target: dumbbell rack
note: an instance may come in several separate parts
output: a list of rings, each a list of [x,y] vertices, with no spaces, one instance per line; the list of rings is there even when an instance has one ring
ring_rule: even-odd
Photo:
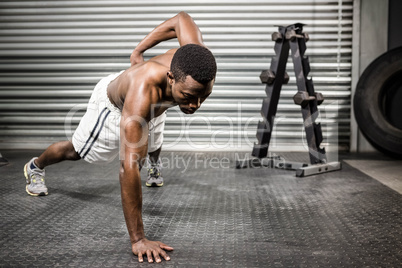
[[[314,91],[313,80],[306,77],[310,71],[310,66],[308,57],[303,57],[306,50],[306,43],[309,39],[309,35],[303,32],[303,24],[298,23],[287,27],[279,26],[278,31],[272,34],[272,40],[276,42],[274,48],[276,55],[271,61],[270,69],[262,71],[260,78],[262,82],[266,84],[265,91],[267,95],[262,104],[261,113],[264,119],[258,123],[257,134],[258,144],[254,144],[252,155],[257,158],[238,160],[236,162],[236,168],[255,167],[259,166],[272,167],[296,170],[296,177],[302,177],[341,169],[341,162],[333,162],[327,163],[325,148],[319,148],[323,139],[320,123],[314,123],[318,116],[318,106],[324,101],[323,95]],[[289,77],[285,70],[289,54],[290,47],[294,68],[298,92],[293,96],[294,103],[301,106],[305,131],[309,150],[310,164],[297,162],[290,162],[279,156],[267,156],[270,141],[282,85],[288,83]]]

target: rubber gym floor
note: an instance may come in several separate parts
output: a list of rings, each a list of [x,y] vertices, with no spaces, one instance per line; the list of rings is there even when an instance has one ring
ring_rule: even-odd
[[[22,170],[25,163],[41,152],[37,151],[1,151],[10,164],[0,167],[1,220],[0,267],[147,267],[153,266],[176,267],[402,267],[402,198],[400,189],[402,172],[401,161],[395,161],[379,154],[364,157],[347,154],[340,156],[343,170],[304,178],[297,178],[294,171],[265,168],[235,169],[235,160],[240,154],[220,152],[214,153],[164,152],[160,155],[165,159],[176,163],[162,170],[166,185],[160,188],[145,187],[146,170],[142,169],[143,191],[143,217],[146,235],[150,240],[159,240],[175,248],[170,254],[171,260],[157,264],[139,263],[132,253],[122,211],[118,175],[118,161],[102,166],[91,165],[83,161],[62,163],[46,168],[46,183],[49,189],[49,195],[45,197],[31,197],[25,193],[25,181]],[[306,155],[286,153],[288,159],[298,161]]]

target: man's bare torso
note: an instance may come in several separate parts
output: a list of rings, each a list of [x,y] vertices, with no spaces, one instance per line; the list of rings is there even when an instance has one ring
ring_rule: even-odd
[[[150,94],[151,101],[149,109],[155,109],[150,113],[155,117],[161,115],[167,108],[174,105],[173,99],[166,95],[167,81],[166,75],[170,68],[170,64],[174,54],[177,49],[172,49],[164,54],[154,57],[147,61],[130,67],[109,84],[107,90],[108,96],[112,104],[122,110],[125,105],[138,105],[138,103],[125,102],[127,94],[136,94],[140,95],[145,93],[146,95]]]

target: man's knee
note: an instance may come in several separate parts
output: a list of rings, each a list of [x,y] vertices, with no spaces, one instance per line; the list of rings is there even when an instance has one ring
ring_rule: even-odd
[[[70,153],[69,160],[75,160],[73,161],[77,160],[80,160],[81,158],[79,154],[74,150],[71,152]]]
[[[82,159],[76,151],[71,141],[65,141],[64,146],[64,151],[68,160],[77,160]]]

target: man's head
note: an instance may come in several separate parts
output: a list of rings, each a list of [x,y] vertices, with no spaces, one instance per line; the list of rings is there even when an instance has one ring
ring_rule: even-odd
[[[209,95],[212,91],[212,89],[215,79],[217,68],[215,59],[211,52],[205,47],[193,44],[189,44],[179,48],[176,52],[172,60],[170,70],[172,71],[168,73],[169,81],[172,87],[172,95],[175,101],[183,112],[189,114],[194,113],[199,108],[201,104]]]

